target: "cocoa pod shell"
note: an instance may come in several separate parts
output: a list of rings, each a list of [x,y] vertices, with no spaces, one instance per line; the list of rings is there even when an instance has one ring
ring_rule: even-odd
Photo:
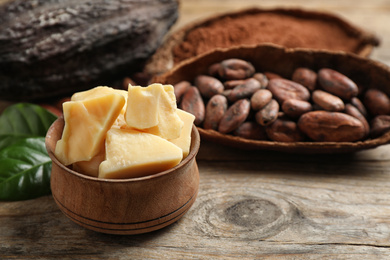
[[[110,85],[113,81],[128,75],[139,70],[161,44],[165,35],[178,18],[178,4],[177,0],[113,1],[96,0],[92,3],[86,0],[41,1],[27,0],[10,0],[0,5],[0,98],[5,100],[26,101],[67,95],[99,85]]]

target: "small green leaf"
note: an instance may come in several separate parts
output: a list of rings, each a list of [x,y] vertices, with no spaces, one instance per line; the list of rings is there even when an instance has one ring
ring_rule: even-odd
[[[0,117],[0,135],[25,136],[45,136],[48,129],[57,117],[45,109],[38,105],[31,104],[27,103],[17,103],[5,109]]]
[[[0,200],[22,200],[34,198],[44,195],[50,194],[50,184],[51,160],[46,151],[45,146],[45,137],[33,137],[19,140],[18,142],[0,151]]]
[[[50,186],[51,160],[47,153],[45,145],[45,137],[48,129],[57,117],[45,109],[37,105],[25,103],[18,103],[7,108],[0,117],[0,200],[24,200],[50,194]]]

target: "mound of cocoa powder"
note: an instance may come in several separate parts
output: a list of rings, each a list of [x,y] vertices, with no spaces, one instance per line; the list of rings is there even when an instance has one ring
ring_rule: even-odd
[[[315,17],[295,10],[290,13],[282,11],[268,12],[245,12],[234,15],[223,16],[216,19],[212,19],[188,31],[182,42],[173,47],[172,51],[175,64],[186,59],[206,52],[216,48],[224,48],[241,45],[254,45],[262,43],[271,43],[290,48],[305,48],[344,51],[354,53],[359,53],[368,43],[376,47],[379,43],[378,39],[371,35],[364,35],[364,33],[337,18],[324,15],[322,18],[320,13]]]

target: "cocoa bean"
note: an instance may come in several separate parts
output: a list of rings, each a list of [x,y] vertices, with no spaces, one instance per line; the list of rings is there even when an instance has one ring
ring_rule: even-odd
[[[382,135],[390,130],[390,116],[388,115],[379,115],[375,117],[374,118],[369,125],[371,126],[370,135],[373,139]]]
[[[275,78],[277,79],[272,79],[269,81],[267,89],[269,89],[272,93],[274,98],[281,104],[286,100],[291,99],[295,99],[307,101],[310,99],[310,93],[307,88],[306,88],[298,83],[285,79],[281,79]]]
[[[321,107],[325,110],[333,112],[339,112],[345,109],[345,105],[342,99],[334,95],[329,93],[322,90],[315,90],[312,94],[312,98],[313,102]]]
[[[279,110],[279,106],[278,102],[274,99],[273,98],[270,102],[255,114],[255,119],[257,123],[264,126],[268,125],[275,121],[278,117]]]
[[[364,96],[364,100],[363,101],[365,106],[369,112],[372,116],[390,114],[390,100],[386,93],[378,89],[368,89],[365,94]]]
[[[271,101],[272,97],[272,93],[267,89],[260,89],[253,94],[250,100],[251,102],[251,106],[253,110],[257,111],[261,109]]]
[[[204,102],[198,89],[198,88],[191,86],[183,96],[180,104],[180,108],[187,112],[192,113],[195,117],[194,124],[198,126],[201,125],[204,120],[205,114],[205,107]]]
[[[219,132],[224,134],[229,133],[235,130],[236,129],[245,121],[249,114],[250,110],[250,101],[246,99],[242,99],[237,101],[232,105],[228,109],[223,117],[220,122],[218,129]]]
[[[182,81],[174,85],[174,95],[175,93],[177,103],[180,103],[183,96],[186,92],[191,86],[190,82],[186,81]]]
[[[217,79],[213,77],[205,75],[200,75],[196,77],[194,81],[194,85],[198,88],[202,96],[206,98],[210,98],[214,95],[219,94],[223,92],[224,88],[223,84]]]
[[[268,79],[269,80],[277,78],[283,78],[283,77],[276,73],[271,72],[267,71],[265,72],[264,73],[264,74]]]
[[[268,84],[269,81],[266,75],[262,73],[256,73],[253,75],[253,79],[254,78],[260,82],[261,86],[261,88],[266,88]]]
[[[353,106],[354,106],[360,111],[363,116],[367,118],[368,115],[367,110],[364,105],[359,98],[355,97],[353,97],[350,102]]]
[[[233,103],[238,100],[241,99],[246,98],[250,98],[256,91],[261,89],[261,87],[260,82],[253,78],[248,78],[250,79],[245,80],[244,84],[236,86],[229,94],[228,99],[228,100]]]
[[[255,73],[255,69],[252,64],[244,60],[231,58],[233,59],[229,59],[222,61],[220,64],[219,71],[219,76],[224,79],[227,80],[245,79],[250,77]]]
[[[208,69],[208,75],[215,77],[217,77],[219,72],[219,70],[221,66],[221,64],[219,63],[214,63],[216,64],[212,64]]]
[[[370,127],[364,115],[360,112],[358,108],[351,104],[346,104],[345,107],[345,113],[352,116],[356,118],[362,122],[365,129],[365,136],[367,136],[368,135],[370,131]]]
[[[245,84],[246,80],[228,80],[230,81],[225,81],[223,84],[225,89],[232,89],[240,85],[241,85]]]
[[[247,121],[242,124],[234,131],[234,135],[239,136],[243,138],[257,140],[266,140],[267,136],[265,131],[265,127],[262,126],[252,121]]]
[[[304,86],[310,90],[310,91],[314,91],[316,89],[317,79],[317,73],[314,71],[308,68],[302,68],[297,68],[293,73],[292,77],[292,81],[296,82]]]
[[[297,125],[294,121],[282,118],[279,118],[266,127],[266,131],[267,135],[271,140],[281,142],[299,142],[304,140],[305,138],[304,134],[301,132]]]
[[[351,116],[344,113],[339,112],[319,111],[312,111],[302,115],[298,121],[298,126],[301,131],[314,141],[327,142],[351,142],[360,140],[364,137],[365,133],[365,129],[363,123],[357,119]]]
[[[222,95],[218,94],[212,97],[208,102],[206,107],[205,118],[203,126],[204,129],[210,129],[217,130],[220,122],[226,111],[228,106],[228,102],[226,97]]]
[[[337,71],[328,68],[324,68],[319,70],[318,75],[318,81],[320,85],[324,90],[341,98],[345,100],[349,100],[353,97],[356,97],[358,93],[358,87],[351,79]]]
[[[293,99],[289,99],[285,101],[284,101],[282,105],[282,111],[288,116],[292,118],[297,118],[301,116],[303,114],[312,110],[313,108],[310,102],[306,101],[299,100]]]

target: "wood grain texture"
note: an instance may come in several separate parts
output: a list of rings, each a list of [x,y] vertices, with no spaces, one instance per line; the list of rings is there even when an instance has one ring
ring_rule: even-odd
[[[197,159],[200,173],[200,190],[194,205],[179,221],[161,230],[146,234],[133,236],[122,236],[102,234],[82,228],[72,222],[59,210],[51,196],[21,202],[0,202],[0,259],[120,259],[333,259],[390,259],[390,144],[374,149],[346,155],[313,155],[287,154],[269,151],[243,151],[202,141]],[[367,29],[380,35],[381,43],[371,57],[390,66],[390,4],[388,0],[323,1],[285,0],[267,1],[245,0],[240,1],[226,0],[181,0],[181,15],[176,28],[190,21],[213,14],[256,5],[267,7],[282,6],[301,6],[334,12]]]

